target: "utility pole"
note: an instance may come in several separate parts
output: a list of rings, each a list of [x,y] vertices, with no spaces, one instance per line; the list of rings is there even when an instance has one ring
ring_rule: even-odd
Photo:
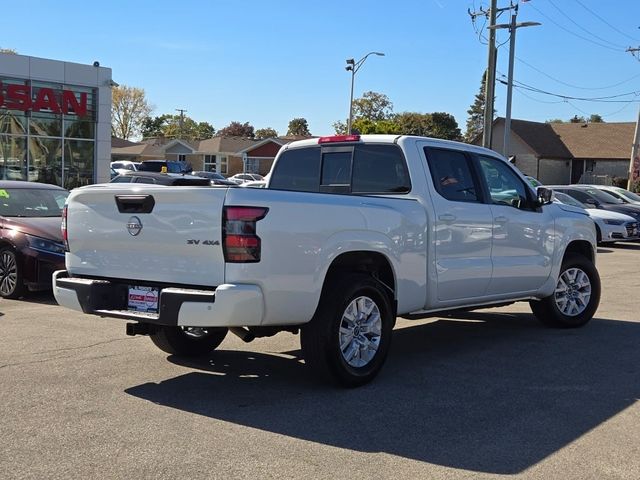
[[[640,175],[640,108],[636,125],[630,160],[628,180],[627,187],[628,190],[632,190]]]
[[[184,122],[184,113],[188,111],[184,109],[174,109],[179,112],[180,112],[179,127],[179,137],[181,140],[184,136],[183,132]]]
[[[497,51],[495,44],[496,33],[494,28],[489,28],[488,51],[488,66],[485,79],[485,96],[484,117],[483,140],[483,147],[487,148],[491,148],[493,119],[494,115],[495,82]],[[491,0],[491,6],[489,12],[489,27],[495,27],[497,10],[497,0]]]
[[[532,26],[537,26],[542,25],[538,22],[526,22],[516,23],[518,8],[517,3],[513,8],[513,12],[511,16],[511,22],[508,24],[499,24],[488,28],[493,29],[508,29],[510,33],[509,67],[508,74],[508,83],[504,130],[504,139],[502,152],[505,157],[509,157],[511,127],[511,109],[513,85],[513,76],[515,53],[515,48],[516,32],[518,28]]]
[[[640,110],[639,108],[638,118],[636,122],[636,125],[629,167],[627,189],[631,191],[640,176]],[[635,48],[629,47],[626,51],[630,53],[640,61],[640,47]]]

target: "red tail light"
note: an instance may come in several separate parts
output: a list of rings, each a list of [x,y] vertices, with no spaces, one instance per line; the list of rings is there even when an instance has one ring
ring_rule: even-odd
[[[318,141],[319,144],[328,143],[351,142],[355,142],[360,140],[360,135],[337,135],[331,136],[320,137]]]
[[[63,208],[62,214],[61,225],[61,232],[65,249],[67,251],[69,251],[68,239],[67,222],[67,206],[66,204]]]
[[[225,261],[229,263],[250,263],[259,262],[261,258],[261,239],[256,233],[256,223],[267,215],[268,208],[258,207],[230,206],[225,206],[223,214],[223,249]]]

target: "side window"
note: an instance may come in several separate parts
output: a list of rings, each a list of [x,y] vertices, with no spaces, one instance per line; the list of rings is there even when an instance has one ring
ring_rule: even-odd
[[[279,157],[271,177],[269,188],[273,189],[297,191],[310,192],[318,192],[320,180],[320,148],[302,148],[284,151]]]
[[[355,147],[352,184],[352,193],[404,193],[411,191],[411,185],[405,160],[400,148],[394,145],[359,145]]]
[[[524,183],[511,168],[503,161],[495,158],[484,156],[479,156],[481,170],[487,185],[490,197],[493,204],[510,206],[523,209],[529,207],[527,189]]]
[[[155,184],[156,182],[154,178],[148,177],[137,177],[136,179],[136,183],[151,184]]]
[[[579,201],[583,203],[588,203],[589,201],[593,202],[588,194],[585,193],[577,190],[568,190],[564,193],[566,193]]]
[[[465,154],[459,151],[425,147],[425,152],[435,188],[439,194],[447,200],[469,202],[479,202],[479,196],[478,191],[474,182],[468,160]]]

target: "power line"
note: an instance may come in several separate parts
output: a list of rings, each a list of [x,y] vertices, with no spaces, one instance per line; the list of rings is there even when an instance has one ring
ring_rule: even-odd
[[[555,93],[544,90],[538,88],[516,80],[514,80],[514,86],[533,92],[556,97],[567,100],[586,101],[604,103],[625,103],[629,102],[636,103],[640,100],[615,100],[615,99],[631,95],[638,97],[640,92],[635,91],[614,95],[599,97],[579,97]],[[498,80],[500,83],[507,84],[506,80]],[[498,71],[503,78],[505,75]]]
[[[606,86],[598,87],[584,87],[576,85],[571,84],[558,79],[550,75],[544,71],[536,67],[516,56],[517,60],[530,68],[540,73],[548,78],[561,84],[569,87],[581,90],[604,90],[616,87],[626,83],[639,77],[640,77],[640,74],[637,74],[629,78],[618,83]]]
[[[610,23],[598,14],[589,8],[585,5],[579,0],[574,0],[586,10],[615,31],[632,40],[633,41],[637,42],[639,40],[635,38],[622,31]]]
[[[609,44],[615,47],[623,49],[625,48],[625,46],[616,44],[608,40],[603,38],[588,30],[574,20],[556,5],[553,0],[548,0],[551,5],[572,23],[580,29],[593,37],[594,37],[607,44]]]
[[[529,2],[528,1],[527,5],[534,9],[541,15],[560,28],[568,33],[581,39],[604,48],[618,52],[622,51],[621,49],[612,47],[608,45],[600,43],[582,35],[574,32],[568,29],[541,11],[536,7]]]

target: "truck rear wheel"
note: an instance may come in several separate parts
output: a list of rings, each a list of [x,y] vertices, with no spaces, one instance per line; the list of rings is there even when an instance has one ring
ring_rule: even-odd
[[[580,327],[589,322],[595,313],[599,304],[601,288],[599,275],[592,261],[582,255],[569,253],[563,261],[555,290],[553,294],[541,300],[530,302],[531,309],[539,321],[548,326],[562,328],[573,328]]]
[[[158,326],[153,333],[150,334],[150,338],[155,345],[166,353],[182,356],[199,356],[207,354],[216,349],[223,341],[228,331],[228,328],[216,327],[186,327]]]
[[[322,377],[347,387],[356,387],[371,381],[379,372],[386,358],[390,346],[393,324],[393,311],[389,297],[381,285],[369,276],[361,274],[352,274],[339,279],[327,287],[323,293],[318,309],[312,320],[301,329],[301,347],[306,364]]]

